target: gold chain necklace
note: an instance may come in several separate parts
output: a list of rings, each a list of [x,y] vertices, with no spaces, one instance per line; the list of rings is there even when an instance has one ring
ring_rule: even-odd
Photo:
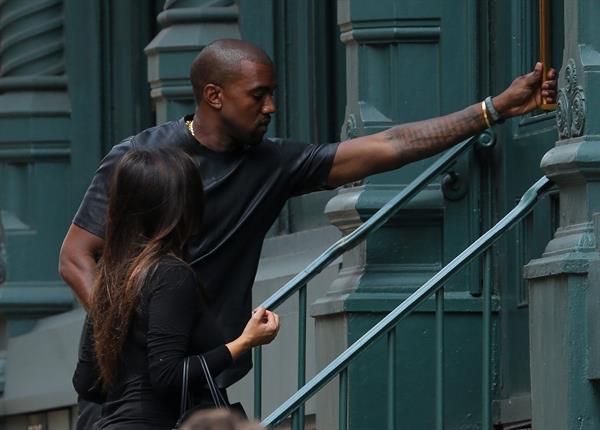
[[[193,127],[193,121],[191,120],[187,120],[186,123],[186,125],[191,134],[195,137],[195,135]]]

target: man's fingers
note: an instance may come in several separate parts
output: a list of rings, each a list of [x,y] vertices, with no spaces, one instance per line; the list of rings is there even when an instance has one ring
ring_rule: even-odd
[[[529,74],[535,79],[540,79],[541,76],[543,72],[543,63],[539,62],[537,62],[534,67],[533,71]]]

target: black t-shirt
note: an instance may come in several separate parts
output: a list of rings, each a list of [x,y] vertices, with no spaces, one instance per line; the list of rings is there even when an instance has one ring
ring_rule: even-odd
[[[189,117],[150,128],[117,144],[103,160],[73,221],[78,226],[103,238],[107,206],[107,192],[111,173],[121,156],[134,147],[153,145],[187,151],[195,157],[203,179],[206,205],[202,232],[188,242],[188,261],[207,290],[211,306],[227,342],[239,336],[251,314],[251,289],[255,276],[265,235],[289,197],[326,188],[326,183],[338,144],[317,145],[288,140],[265,138],[259,145],[247,147],[234,152],[215,152],[198,143],[188,130],[184,122]],[[245,354],[229,369],[221,374],[217,380],[222,387],[231,385],[245,375],[251,367],[250,354]]]
[[[87,400],[103,403],[98,429],[172,429],[179,416],[183,364],[186,357],[191,356],[189,372],[189,387],[196,404],[206,404],[214,407],[200,363],[194,355],[203,352],[212,375],[216,376],[231,364],[232,360],[219,326],[203,298],[195,275],[187,264],[172,257],[166,257],[161,260],[154,274],[143,290],[125,342],[117,380],[105,395],[100,388],[98,367],[94,348],[92,322],[87,318],[84,328],[77,367],[73,379],[74,386],[81,397]]]

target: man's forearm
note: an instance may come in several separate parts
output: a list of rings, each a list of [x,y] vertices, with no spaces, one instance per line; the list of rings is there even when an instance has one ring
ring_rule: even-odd
[[[431,156],[450,147],[466,138],[482,131],[486,128],[480,104],[474,104],[460,111],[440,117],[422,121],[395,126],[383,132],[386,139],[390,141],[397,154],[399,164],[404,164]]]
[[[91,257],[81,257],[76,263],[71,260],[63,261],[61,258],[60,267],[60,275],[73,291],[79,301],[86,310],[89,309],[92,289],[96,273],[96,261]]]
[[[59,263],[59,272],[64,281],[69,285],[83,306],[87,309],[89,308],[91,294],[96,275],[96,256],[102,249],[104,243],[103,239],[81,228],[74,224],[72,224],[67,233],[60,252]]]

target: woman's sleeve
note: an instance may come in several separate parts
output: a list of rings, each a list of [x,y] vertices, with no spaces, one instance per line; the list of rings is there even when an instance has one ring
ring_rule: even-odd
[[[148,328],[147,339],[148,361],[150,376],[153,387],[159,395],[172,395],[181,391],[183,362],[189,353],[191,335],[200,307],[196,279],[192,271],[184,266],[175,266],[169,268],[165,276],[154,276],[159,279],[160,285],[154,286],[149,298],[148,309]],[[231,364],[232,360],[231,355],[227,347],[223,344],[211,350],[204,353],[207,363],[213,378]],[[205,383],[205,378],[199,360],[193,358],[190,362],[189,378],[191,389],[203,387]]]
[[[103,403],[105,400],[105,394],[102,389],[101,385],[99,367],[96,358],[93,340],[93,333],[92,322],[86,317],[81,337],[79,351],[77,366],[72,379],[73,385],[79,396],[85,400],[97,403]]]

